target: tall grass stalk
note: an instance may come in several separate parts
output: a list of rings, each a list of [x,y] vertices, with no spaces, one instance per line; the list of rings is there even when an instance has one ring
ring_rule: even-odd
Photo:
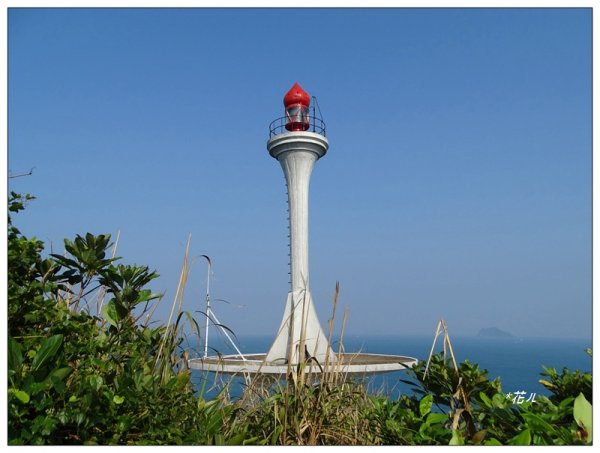
[[[372,406],[371,399],[362,383],[350,380],[342,368],[343,364],[330,354],[339,298],[339,284],[336,285],[327,337],[328,349],[324,363],[313,363],[313,358],[306,361],[299,360],[298,366],[288,362],[288,374],[281,380],[270,381],[264,377],[255,377],[236,404],[241,411],[234,423],[251,428],[252,432],[257,432],[271,445],[364,445],[366,437],[372,440],[368,443],[376,443],[375,438],[368,433],[368,422],[363,415],[364,408]],[[295,310],[302,318],[299,346],[299,358],[303,357],[304,347],[306,339],[306,310],[303,303],[303,310]],[[343,319],[338,349],[339,353],[343,353],[343,336],[348,313],[346,309]],[[293,349],[296,345],[289,345],[288,352],[292,358]]]
[[[107,291],[107,287],[103,286],[99,290],[96,300],[97,312],[98,316],[100,316],[102,308],[104,304]],[[120,230],[118,230],[116,239],[113,245],[111,255],[111,259],[115,258],[118,245],[120,237]]]
[[[163,382],[165,382],[173,371],[173,367],[182,361],[176,358],[176,348],[182,340],[180,336],[180,324],[183,318],[184,312],[182,311],[185,289],[194,259],[190,263],[189,256],[189,251],[191,240],[191,233],[188,238],[176,293],[172,303],[169,316],[158,352],[155,359],[154,370],[158,372]],[[189,313],[185,312],[192,328],[200,335],[199,327],[197,323]],[[175,323],[172,323],[176,306],[177,308],[177,315]],[[187,367],[187,360],[184,360],[185,364]]]

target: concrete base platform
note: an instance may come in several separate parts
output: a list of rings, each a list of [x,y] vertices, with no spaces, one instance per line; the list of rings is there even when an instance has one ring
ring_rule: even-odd
[[[417,363],[417,359],[410,357],[391,355],[356,353],[334,354],[334,359],[326,366],[313,360],[308,361],[305,365],[305,372],[314,373],[333,372],[352,375],[370,375],[404,370],[410,368]],[[275,362],[266,362],[266,353],[257,354],[237,355],[227,355],[219,357],[211,357],[188,360],[188,364],[191,369],[228,374],[256,374],[285,375],[298,365],[289,365],[283,361]]]

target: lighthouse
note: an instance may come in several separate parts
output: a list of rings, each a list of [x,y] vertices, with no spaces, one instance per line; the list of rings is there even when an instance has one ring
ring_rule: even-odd
[[[314,106],[311,113],[311,96],[296,82],[283,98],[284,115],[270,123],[267,149],[270,155],[279,162],[284,173],[288,196],[289,228],[289,265],[290,285],[283,309],[283,318],[267,353],[242,353],[233,342],[225,330],[222,331],[236,349],[237,354],[196,358],[188,359],[189,368],[205,371],[230,374],[285,376],[297,368],[291,365],[307,364],[306,373],[322,373],[333,368],[344,375],[367,375],[405,370],[417,363],[417,359],[407,356],[353,352],[333,351],[318,319],[310,289],[309,264],[309,188],[312,172],[317,161],[326,155],[329,148],[325,124],[321,118],[316,115]],[[211,308],[206,309],[207,314],[216,326],[222,326]],[[208,303],[208,288],[207,284],[207,307]]]
[[[272,123],[267,147],[269,154],[280,163],[285,177],[288,196],[289,226],[290,290],[287,297],[283,318],[275,339],[267,355],[267,362],[283,361],[293,363],[306,360],[307,356],[311,356],[322,362],[327,357],[333,357],[332,351],[328,351],[327,339],[318,320],[311,295],[309,282],[309,243],[308,239],[309,199],[309,186],[312,172],[317,161],[325,155],[329,146],[325,133],[324,123],[320,122],[317,129],[316,118],[312,119],[313,127],[311,132],[310,103],[310,95],[296,82],[283,98],[285,113],[283,120]]]

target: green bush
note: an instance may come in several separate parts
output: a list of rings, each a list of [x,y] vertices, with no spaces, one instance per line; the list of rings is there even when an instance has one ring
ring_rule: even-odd
[[[111,236],[87,234],[72,241],[65,240],[66,255],[42,258],[43,244],[37,239],[24,237],[13,224],[9,216],[8,245],[8,307],[9,323],[8,358],[8,436],[10,444],[196,444],[213,442],[214,435],[203,422],[207,415],[201,408],[202,401],[195,397],[188,371],[173,366],[178,359],[176,347],[181,340],[173,341],[169,350],[159,358],[157,354],[165,333],[165,327],[144,327],[135,322],[134,308],[160,297],[144,287],[158,275],[141,266],[114,264],[117,259],[106,258]],[[88,296],[98,296],[98,288],[103,288],[110,297],[100,316],[90,314]],[[17,213],[32,197],[13,194],[9,200],[9,213]],[[164,362],[163,373],[156,373],[157,361]],[[222,426],[214,425],[209,428],[222,434]],[[217,407],[212,412],[224,410]]]
[[[588,444],[592,441],[591,418],[591,374],[578,372],[572,373],[565,369],[561,376],[547,369],[545,375],[551,377],[551,385],[546,385],[553,394],[549,397],[539,395],[535,401],[516,404],[503,393],[499,379],[492,381],[487,380],[487,370],[482,370],[467,361],[459,364],[457,372],[449,360],[438,354],[431,357],[427,374],[425,374],[425,362],[420,362],[411,370],[416,382],[415,393],[429,396],[440,412],[446,414],[445,436],[432,437],[430,441],[424,438],[415,440],[415,444],[434,443],[444,443],[451,434],[450,444],[521,445],[565,445]]]
[[[336,376],[315,381],[310,376],[257,390],[257,379],[242,398],[230,403],[225,392],[208,402],[195,393],[181,350],[180,322],[186,318],[200,335],[198,325],[189,313],[179,311],[173,326],[149,327],[139,320],[160,297],[147,287],[157,275],[146,267],[119,263],[120,258],[107,258],[111,235],[87,234],[65,242],[66,254],[43,257],[44,244],[35,238],[25,238],[13,224],[10,215],[21,211],[33,197],[11,193],[8,205],[8,439],[10,444],[229,445],[259,444],[292,445],[566,445],[592,443],[592,375],[587,373],[545,369],[541,382],[551,393],[550,397],[538,396],[537,401],[515,404],[503,394],[499,378],[490,382],[485,371],[466,361],[455,367],[445,356],[433,355],[427,367],[423,361],[407,372],[415,391],[394,401],[383,395],[369,395],[363,384]]]

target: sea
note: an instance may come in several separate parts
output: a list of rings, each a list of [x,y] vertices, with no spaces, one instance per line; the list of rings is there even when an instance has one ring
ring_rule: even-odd
[[[592,372],[592,358],[586,352],[586,348],[592,348],[591,339],[523,338],[492,338],[475,336],[473,337],[451,337],[451,344],[457,362],[468,361],[488,371],[489,379],[500,378],[503,393],[524,392],[525,398],[533,398],[537,395],[550,395],[549,391],[539,383],[544,371],[543,366],[556,369],[560,373],[564,367],[572,371]],[[433,336],[345,336],[343,341],[344,351],[408,356],[427,361],[433,344]],[[401,394],[410,394],[413,387],[401,381],[411,379],[407,371],[399,371],[364,378],[367,389],[374,393],[383,393],[393,400]],[[203,393],[206,398],[210,398],[218,393],[229,379],[216,381],[211,373],[203,373],[193,369],[192,378],[197,389]],[[266,352],[274,339],[269,336],[238,337],[238,349],[243,353],[253,353]],[[229,384],[229,392],[232,399],[243,393],[244,383],[243,378],[234,378]],[[236,353],[223,339],[215,338],[210,346],[223,354]],[[441,352],[443,347],[443,337],[439,336],[434,351]],[[333,348],[337,351],[337,345],[333,342]]]

